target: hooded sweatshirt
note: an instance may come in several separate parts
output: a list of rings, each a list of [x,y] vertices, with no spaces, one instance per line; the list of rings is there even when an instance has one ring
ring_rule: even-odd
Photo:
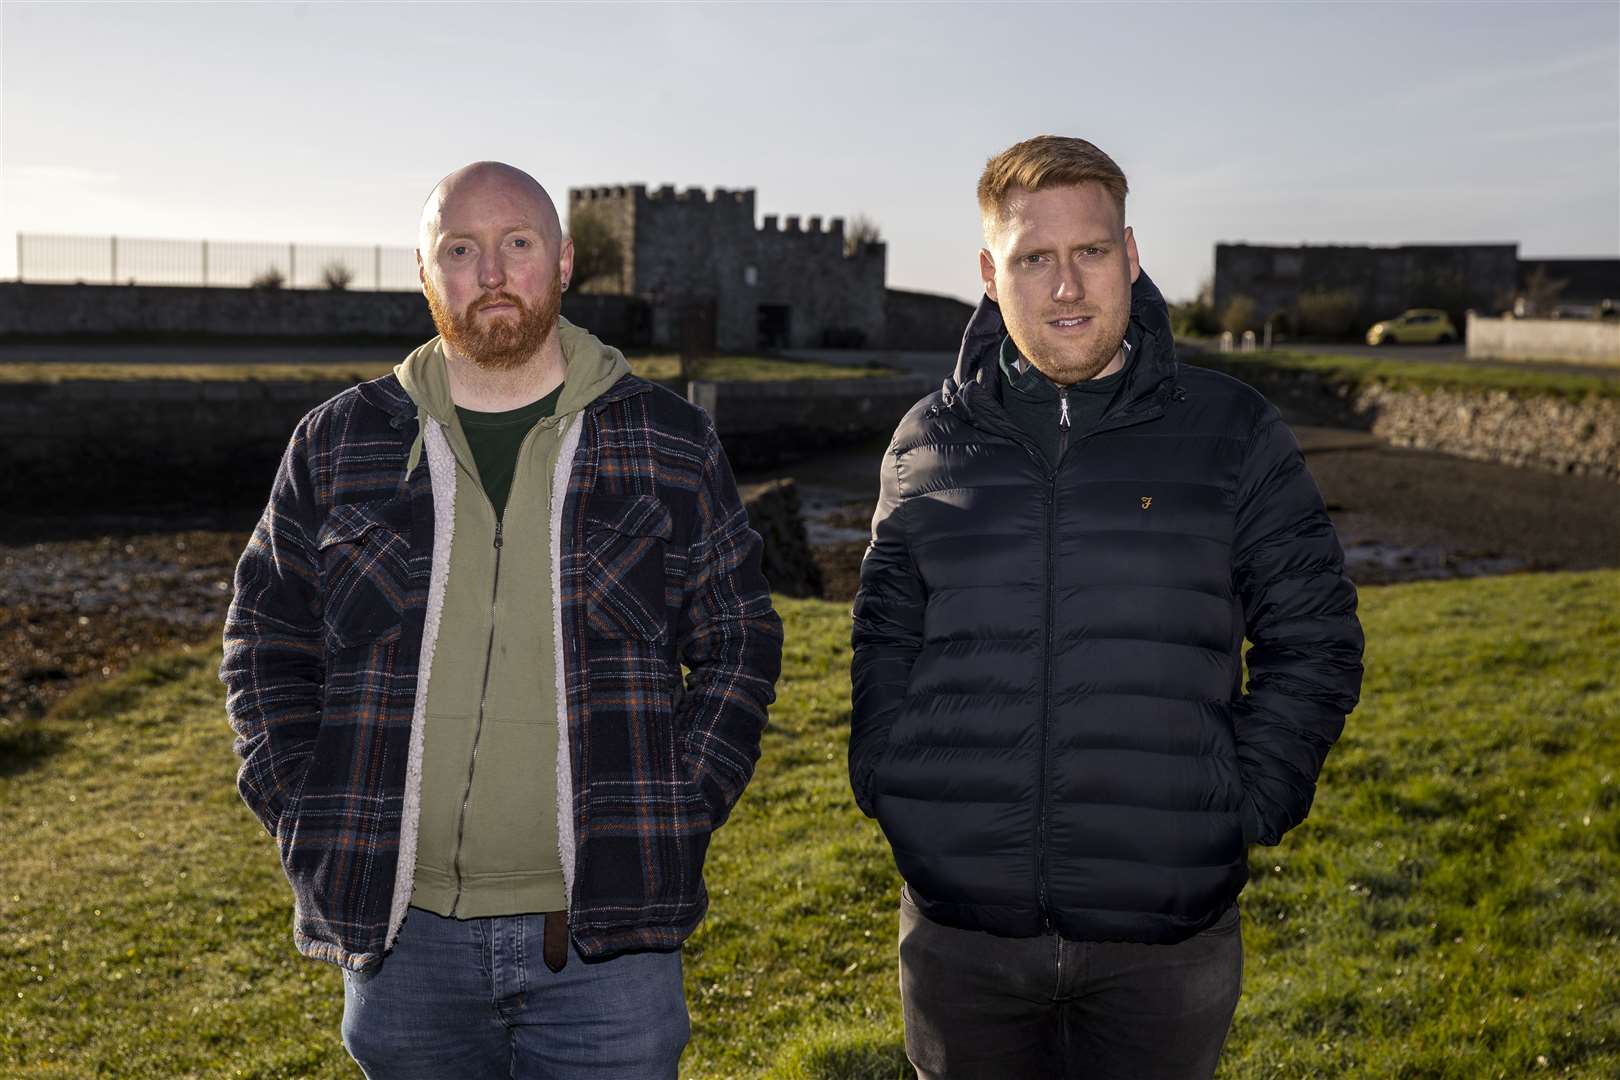
[[[567,371],[554,415],[538,420],[521,443],[504,512],[497,518],[452,401],[442,342],[438,337],[419,348],[394,370],[418,408],[421,433],[435,424],[452,451],[456,476],[453,521],[435,522],[435,559],[448,549],[448,570],[438,631],[426,670],[427,686],[413,905],[446,916],[468,918],[566,910],[558,802],[559,736],[553,612],[551,498],[559,448],[582,410],[630,369],[620,353],[563,319],[557,329]]]

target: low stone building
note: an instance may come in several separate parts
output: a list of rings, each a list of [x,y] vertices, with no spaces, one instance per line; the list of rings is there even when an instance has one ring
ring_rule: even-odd
[[[844,219],[769,215],[755,225],[755,190],[656,188],[635,184],[569,190],[570,219],[583,212],[595,216],[619,243],[619,273],[587,282],[585,292],[640,297],[650,306],[651,344],[677,348],[686,340],[705,350],[744,351],[759,349],[876,346],[884,342],[886,249],[882,242],[858,243],[846,250]]]
[[[1343,295],[1354,308],[1353,322],[1361,326],[1414,307],[1443,308],[1460,324],[1465,310],[1495,311],[1510,306],[1520,280],[1517,243],[1463,245],[1405,245],[1385,247],[1362,245],[1320,245],[1284,246],[1237,244],[1217,244],[1215,255],[1214,309],[1224,313],[1238,296],[1252,299],[1259,320],[1280,316],[1286,321],[1297,320],[1301,298],[1313,293]]]

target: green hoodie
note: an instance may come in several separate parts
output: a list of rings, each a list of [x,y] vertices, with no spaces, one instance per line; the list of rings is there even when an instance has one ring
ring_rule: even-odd
[[[442,915],[466,918],[563,910],[567,905],[558,816],[559,718],[552,568],[551,502],[559,448],[581,410],[630,370],[621,353],[563,319],[557,329],[567,371],[555,415],[538,421],[522,442],[504,515],[497,521],[452,401],[441,340],[436,338],[419,348],[394,370],[419,409],[420,441],[434,424],[454,456],[454,521],[435,521],[434,573],[442,601],[435,621],[432,591],[421,669],[428,679],[422,744],[413,905]],[[421,445],[412,449],[409,468],[415,468]],[[437,496],[444,480],[433,476]]]

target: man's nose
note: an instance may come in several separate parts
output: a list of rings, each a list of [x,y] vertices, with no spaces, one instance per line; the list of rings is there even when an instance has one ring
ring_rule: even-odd
[[[1052,298],[1057,301],[1076,302],[1083,299],[1084,291],[1080,274],[1071,262],[1065,261],[1059,263],[1059,271]]]
[[[504,266],[498,252],[485,252],[480,255],[478,268],[480,285],[487,289],[497,288],[505,282]]]

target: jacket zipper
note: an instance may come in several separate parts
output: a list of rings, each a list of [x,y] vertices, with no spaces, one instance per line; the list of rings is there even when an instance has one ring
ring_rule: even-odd
[[[485,712],[496,629],[495,620],[499,586],[504,512],[496,523],[493,543],[495,558],[490,607],[491,622],[487,643],[479,706],[474,732],[467,779],[458,819],[454,861],[456,888],[450,914],[455,918],[463,890],[462,869],[462,848],[465,826],[476,769],[476,758]]]
[[[1066,387],[1058,387],[1058,399],[1060,408],[1058,425],[1059,429],[1058,461],[1053,463],[1055,471],[1067,449],[1068,440],[1072,424],[1068,397]]]
[[[1052,711],[1053,669],[1052,657],[1055,617],[1055,556],[1059,469],[1066,452],[1072,423],[1066,386],[1057,388],[1059,408],[1059,439],[1056,459],[1052,462],[1045,501],[1047,514],[1044,568],[1044,593],[1045,601],[1043,665],[1044,671],[1042,715],[1037,849],[1038,867],[1038,906],[1043,933],[1052,933],[1054,929],[1047,893],[1047,843],[1050,807],[1049,752]]]
[[[1056,932],[1047,895],[1047,844],[1050,795],[1048,776],[1053,670],[1052,653],[1055,617],[1055,553],[1059,467],[1066,451],[1072,422],[1065,388],[1059,387],[1060,419],[1059,459],[1045,470],[1048,486],[1044,496],[1047,518],[1044,577],[1045,606],[1044,619],[1043,681],[1037,848],[1037,901],[1043,934]],[[1093,427],[1082,438],[1156,419],[1163,413],[1161,407],[1149,407],[1134,413],[1127,411]],[[1022,445],[1039,467],[1046,464],[1044,454],[1013,424],[1003,435]]]
[[[1044,593],[1045,599],[1043,664],[1044,674],[1042,704],[1037,853],[1038,907],[1043,933],[1052,933],[1054,929],[1047,896],[1047,840],[1049,828],[1049,750],[1052,707],[1053,662],[1052,657],[1055,615],[1055,553],[1057,506],[1058,472],[1054,467],[1048,477],[1049,486],[1045,498],[1047,518],[1044,567]],[[1059,443],[1066,442],[1067,428],[1065,424]]]

